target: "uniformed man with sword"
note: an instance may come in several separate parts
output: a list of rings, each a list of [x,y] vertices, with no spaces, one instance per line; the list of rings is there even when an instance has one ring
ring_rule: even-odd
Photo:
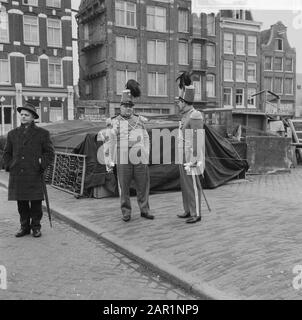
[[[183,202],[184,210],[183,214],[178,215],[179,218],[185,218],[187,223],[192,224],[201,221],[201,202],[202,188],[200,180],[200,175],[203,175],[205,166],[205,137],[204,122],[202,113],[194,109],[193,105],[195,93],[195,89],[191,82],[189,77],[186,77],[187,83],[182,82],[183,77],[180,82],[180,95],[177,99],[177,103],[179,107],[179,111],[182,116],[179,127],[179,137],[178,141],[180,180]]]

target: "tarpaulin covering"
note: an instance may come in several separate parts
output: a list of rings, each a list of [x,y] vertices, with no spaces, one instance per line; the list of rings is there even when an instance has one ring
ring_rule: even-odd
[[[246,145],[243,143],[235,144],[236,149],[229,140],[220,136],[214,129],[209,126],[205,125],[205,129],[206,137],[205,141],[206,157],[206,166],[204,176],[201,180],[204,188],[215,188],[245,173],[248,169],[248,163],[243,158],[245,158],[244,151],[238,152],[235,150],[239,148],[246,150]],[[80,154],[85,154],[87,157],[87,173],[85,181],[85,187],[86,195],[94,186],[104,185],[111,191],[116,190],[116,181],[114,175],[106,173],[105,166],[98,163],[97,158],[97,151],[100,146],[96,141],[96,135],[99,130],[106,127],[104,123],[100,123],[98,127],[91,128],[87,129],[94,132],[88,134],[84,137],[82,132],[77,134],[74,130],[73,135],[65,134],[52,137],[55,147],[60,146],[60,148],[64,147],[63,142],[68,148],[73,147],[73,152]],[[171,153],[172,164],[150,164],[150,186],[151,192],[180,190],[179,175],[178,165],[174,163],[175,148],[175,144],[171,143],[171,150],[161,147],[161,160],[165,153]],[[161,129],[166,128],[171,131],[178,127],[178,122],[166,123],[148,123],[147,128],[150,138],[152,142],[152,129]],[[81,141],[75,148],[74,143]]]
[[[87,170],[85,180],[85,195],[91,195],[92,188],[101,185],[106,186],[108,190],[116,192],[116,179],[114,174],[108,174],[104,165],[100,165],[97,160],[97,151],[100,145],[96,140],[96,135],[100,130],[105,128],[105,122],[95,123],[77,120],[78,121],[65,121],[61,123],[44,126],[51,133],[51,137],[56,151],[71,152],[87,155]],[[201,180],[204,188],[216,188],[235,178],[243,175],[248,169],[248,164],[246,160],[246,143],[233,143],[229,140],[219,135],[212,127],[205,125],[205,139],[206,163],[204,176]],[[165,148],[161,148],[161,159],[165,153],[171,153],[172,164],[162,164],[150,165],[151,192],[180,190],[179,175],[178,165],[173,162],[175,151],[175,146],[172,142],[170,151]],[[178,126],[178,121],[164,121],[160,122],[156,121],[147,123],[147,129],[152,141],[152,129],[164,129],[175,130]]]
[[[98,162],[97,157],[98,148],[101,146],[101,143],[96,141],[96,133],[92,134],[87,134],[83,142],[78,145],[73,151],[73,153],[84,155],[86,155],[86,170],[84,186],[84,195],[88,196],[92,195],[93,188],[97,186],[102,185],[109,191],[114,194],[117,193],[117,186],[115,177],[113,173],[106,173],[106,167]]]

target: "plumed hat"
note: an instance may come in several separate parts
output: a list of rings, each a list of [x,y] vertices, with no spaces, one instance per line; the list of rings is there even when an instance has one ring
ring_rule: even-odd
[[[122,92],[121,105],[132,105],[132,106],[134,105],[133,100],[133,96],[131,95],[131,91],[127,89]]]
[[[137,98],[141,96],[140,84],[135,80],[133,79],[129,79],[127,83],[125,87],[126,87],[126,89],[130,90],[131,94],[134,97],[132,98]]]
[[[192,85],[188,86],[185,86],[185,89],[181,97],[180,98],[184,100],[186,102],[190,104],[192,104],[194,102],[195,92],[195,87]]]
[[[189,72],[185,72],[181,74],[176,80],[176,82],[178,82],[179,89],[184,90],[186,86],[190,86],[192,83],[191,76]]]
[[[17,110],[20,114],[22,110],[24,110],[28,111],[32,113],[34,117],[34,119],[39,119],[39,115],[38,115],[34,106],[28,103],[27,102],[24,106],[20,107],[17,108]]]

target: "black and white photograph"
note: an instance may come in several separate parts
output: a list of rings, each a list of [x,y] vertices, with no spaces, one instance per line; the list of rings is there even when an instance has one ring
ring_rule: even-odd
[[[206,300],[302,300],[302,294],[302,99],[302,0],[0,0],[0,301],[46,301],[99,302],[97,314],[86,319],[135,318],[139,317],[194,318],[201,315]]]

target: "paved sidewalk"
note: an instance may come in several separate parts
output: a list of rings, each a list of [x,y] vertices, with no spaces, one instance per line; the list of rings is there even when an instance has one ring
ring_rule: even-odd
[[[295,290],[292,285],[294,277],[293,266],[302,264],[301,246],[302,242],[302,213],[302,168],[295,168],[290,173],[256,176],[248,176],[248,180],[228,184],[214,190],[204,190],[213,211],[207,212],[205,203],[203,203],[203,222],[192,225],[185,224],[183,220],[177,218],[175,214],[182,213],[182,201],[180,192],[151,195],[150,202],[152,212],[157,217],[153,222],[140,218],[136,199],[132,198],[133,211],[131,223],[126,223],[121,220],[118,198],[77,200],[71,195],[50,187],[48,188],[51,205],[57,216],[77,227],[108,242],[136,260],[145,264],[181,286],[202,297],[217,299],[302,299],[302,292]],[[7,185],[8,175],[2,171],[0,175],[0,184]],[[44,233],[51,232],[49,226],[43,225]]]

